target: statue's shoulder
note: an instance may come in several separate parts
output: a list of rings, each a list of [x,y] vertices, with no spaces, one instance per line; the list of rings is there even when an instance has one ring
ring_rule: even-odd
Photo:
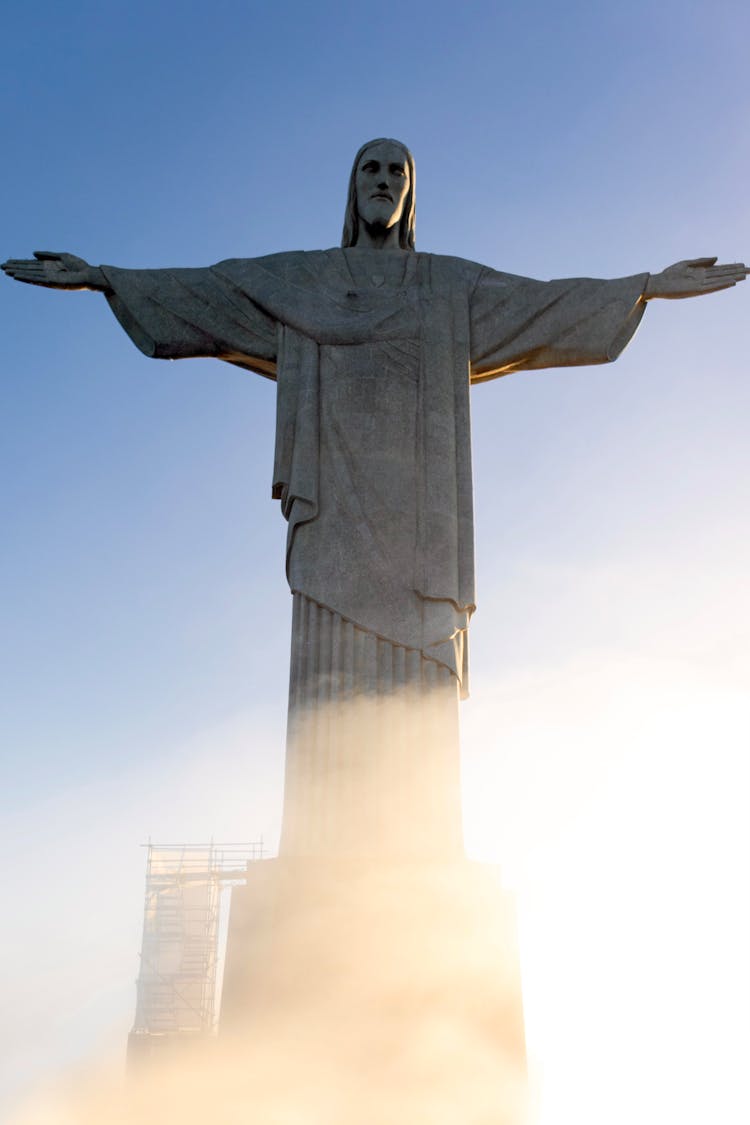
[[[524,276],[506,272],[489,265],[468,259],[443,255],[431,254],[421,256],[429,259],[447,273],[463,276],[473,282],[479,280],[508,285],[518,282],[522,283],[532,280]]]
[[[234,258],[219,262],[212,268],[217,272],[237,283],[246,285],[250,282],[275,279],[280,282],[305,286],[317,283],[337,268],[337,260],[333,251],[319,250],[306,251],[296,250],[282,252],[251,258]]]
[[[461,281],[473,285],[485,267],[470,260],[454,256],[431,253],[418,252],[417,257],[422,260],[423,268],[427,270],[432,274],[441,276],[457,283]]]
[[[284,251],[262,256],[232,258],[223,260],[217,263],[212,268],[218,271],[227,273],[247,270],[266,269],[271,272],[280,272],[298,267],[305,263],[312,264],[310,260],[325,255],[325,251]]]

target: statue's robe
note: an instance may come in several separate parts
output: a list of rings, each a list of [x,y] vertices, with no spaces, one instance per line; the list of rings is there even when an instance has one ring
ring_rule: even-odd
[[[456,699],[468,689],[467,628],[474,605],[473,529],[469,405],[469,384],[523,369],[602,363],[615,359],[640,323],[646,274],[617,280],[572,279],[543,282],[497,272],[466,260],[419,253],[354,248],[230,260],[205,269],[125,270],[104,266],[110,306],[139,349],[156,358],[216,357],[278,380],[274,492],[288,521],[287,578],[295,596],[283,848],[294,854],[346,848],[354,838],[370,837],[373,849],[425,854],[460,849]],[[411,701],[396,723],[374,704],[400,692]],[[329,711],[352,698],[371,710],[351,725]]]

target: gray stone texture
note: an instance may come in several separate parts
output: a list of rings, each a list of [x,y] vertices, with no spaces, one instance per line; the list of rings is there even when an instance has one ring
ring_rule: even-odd
[[[443,854],[430,809],[443,809],[447,837],[454,838],[459,806],[457,723],[448,723],[454,742],[431,776],[425,772],[410,807],[416,826],[409,846],[403,837],[394,746],[406,778],[413,760],[424,760],[412,737],[404,746],[388,723],[370,722],[367,738],[341,709],[353,699],[393,701],[404,690],[425,719],[418,727],[428,733],[428,683],[438,709],[468,692],[468,624],[475,606],[469,386],[514,371],[613,361],[631,338],[651,297],[680,298],[729,287],[746,276],[743,264],[717,266],[713,257],[680,262],[656,275],[642,274],[615,280],[577,279],[540,281],[504,273],[461,259],[414,251],[415,167],[404,145],[382,137],[361,147],[352,167],[341,248],[224,261],[207,268],[139,270],[92,266],[74,255],[37,251],[34,260],[10,260],[2,268],[19,281],[58,288],[102,290],[125,331],[145,354],[158,358],[215,357],[278,381],[274,493],[288,522],[286,573],[296,599],[283,848],[297,855],[381,848],[387,839],[411,853]],[[353,770],[368,788],[346,792],[364,827],[358,844],[344,824],[340,781],[344,748],[334,729],[351,731],[351,760],[374,759],[371,770]],[[318,624],[335,620],[330,637]]]

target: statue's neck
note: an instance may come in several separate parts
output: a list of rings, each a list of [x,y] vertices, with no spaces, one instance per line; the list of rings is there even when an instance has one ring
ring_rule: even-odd
[[[354,245],[359,248],[367,248],[379,250],[400,250],[399,233],[399,223],[387,228],[382,225],[368,224],[360,220],[357,239]]]

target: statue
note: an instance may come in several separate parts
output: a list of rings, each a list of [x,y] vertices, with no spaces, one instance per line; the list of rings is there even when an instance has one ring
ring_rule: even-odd
[[[354,159],[341,248],[223,261],[209,268],[137,270],[93,266],[69,253],[36,252],[33,260],[9,260],[1,268],[15,280],[54,288],[100,290],[129,336],[145,354],[165,360],[209,355],[278,381],[276,447],[272,493],[288,522],[286,573],[294,597],[287,764],[282,854],[299,856],[374,849],[423,859],[460,856],[457,699],[468,692],[468,625],[474,606],[469,387],[512,371],[613,361],[629,342],[650,299],[691,297],[733,286],[748,274],[743,264],[717,265],[715,257],[682,261],[660,272],[612,280],[576,279],[541,281],[510,275],[461,259],[415,252],[415,168],[410,151],[400,142],[379,138],[364,145]],[[364,706],[350,722],[342,709],[353,699]],[[397,718],[378,705],[385,699],[400,700]]]

